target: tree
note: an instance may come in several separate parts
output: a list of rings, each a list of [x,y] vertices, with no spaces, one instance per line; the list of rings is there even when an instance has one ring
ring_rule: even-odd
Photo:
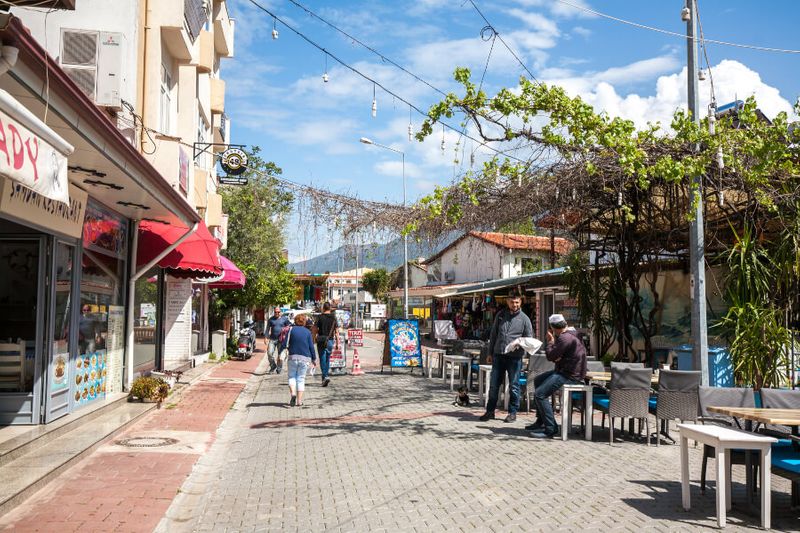
[[[248,168],[243,175],[249,179],[246,186],[220,186],[223,209],[228,215],[228,245],[224,254],[241,269],[247,278],[245,288],[236,290],[216,290],[213,310],[218,314],[223,314],[233,308],[252,308],[287,303],[294,298],[294,285],[293,274],[287,270],[287,262],[283,257],[285,238],[282,224],[292,208],[293,195],[279,188],[278,181],[272,176],[281,174],[281,169],[272,162],[267,162],[259,156],[260,148],[254,147],[248,153]]]
[[[363,276],[362,283],[366,291],[372,294],[378,301],[385,301],[389,287],[390,277],[386,269],[380,268],[365,273]]]

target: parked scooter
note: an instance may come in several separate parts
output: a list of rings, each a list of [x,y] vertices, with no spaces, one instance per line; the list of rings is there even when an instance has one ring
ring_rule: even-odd
[[[237,343],[237,357],[243,359],[249,359],[253,354],[255,348],[256,336],[255,330],[252,322],[247,321],[243,323],[243,327],[239,331],[239,337]]]

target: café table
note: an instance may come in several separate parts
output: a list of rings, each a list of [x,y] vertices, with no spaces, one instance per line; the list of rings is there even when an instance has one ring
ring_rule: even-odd
[[[460,369],[460,381],[466,381],[465,378],[468,377],[469,367],[471,363],[471,358],[466,356],[445,354],[447,355],[442,356],[443,365],[442,378],[443,383],[446,383],[447,373],[447,364],[450,363],[450,390],[454,391],[454,378],[457,364],[460,367],[466,367],[467,374],[461,373]]]
[[[792,435],[797,436],[800,425],[800,409],[792,409],[754,408],[739,407],[709,406],[708,411],[714,413],[723,415],[745,421],[745,431],[753,431],[753,422],[772,425],[777,425],[790,426]],[[753,483],[751,466],[752,462],[750,453],[746,452],[745,456],[746,478],[746,483],[748,496],[748,500],[752,501],[753,487]],[[796,446],[795,442],[792,446]]]
[[[603,382],[611,382],[611,372],[587,372],[586,377],[592,381]],[[659,379],[657,374],[653,374],[651,377],[651,383],[657,384]]]
[[[479,395],[479,403],[485,407],[488,400],[488,395],[490,380],[490,376],[492,368],[492,364],[486,364],[482,365],[479,365],[478,379]]]
[[[428,378],[431,379],[433,375],[433,367],[431,363],[431,359],[435,357],[437,360],[437,368],[444,374],[443,362],[442,358],[445,354],[447,350],[436,348],[426,348],[426,365],[428,372]]]

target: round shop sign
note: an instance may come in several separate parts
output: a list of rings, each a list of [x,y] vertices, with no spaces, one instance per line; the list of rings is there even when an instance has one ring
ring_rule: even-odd
[[[227,174],[235,176],[244,172],[247,167],[248,159],[247,154],[242,150],[238,148],[229,148],[222,153],[221,160],[221,167]]]

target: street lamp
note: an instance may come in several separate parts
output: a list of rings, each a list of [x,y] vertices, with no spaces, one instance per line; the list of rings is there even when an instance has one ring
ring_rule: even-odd
[[[404,311],[403,313],[404,319],[408,319],[409,314],[408,293],[408,243],[407,234],[403,233],[403,305]],[[391,151],[401,155],[402,167],[403,191],[403,206],[406,207],[406,189],[405,166],[404,162],[405,156],[404,152],[382,144],[377,143],[366,137],[361,137],[360,142],[364,144],[377,146]]]

